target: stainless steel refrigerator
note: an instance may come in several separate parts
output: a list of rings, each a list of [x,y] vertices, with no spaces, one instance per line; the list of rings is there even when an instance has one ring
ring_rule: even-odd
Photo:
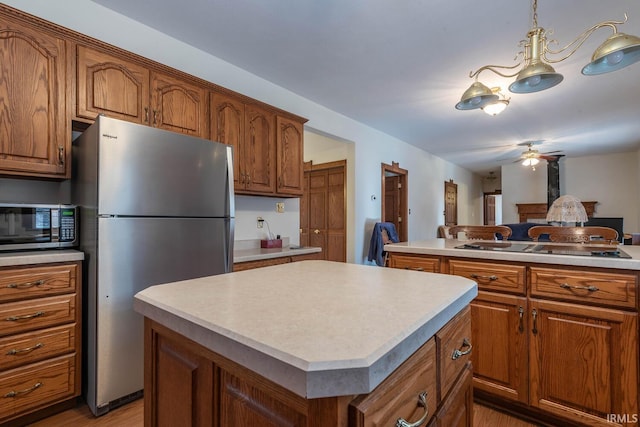
[[[85,268],[83,293],[85,358],[84,393],[89,406],[95,415],[101,415],[120,404],[140,396],[143,385],[143,318],[132,310],[134,293],[152,285],[223,273],[231,271],[233,258],[234,211],[232,149],[227,145],[101,116],[73,142],[74,170],[71,186],[72,202],[80,207],[80,248],[85,254]]]

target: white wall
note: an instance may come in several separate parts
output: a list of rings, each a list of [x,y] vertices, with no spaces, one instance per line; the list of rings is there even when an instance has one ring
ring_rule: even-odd
[[[53,2],[49,0],[9,0],[4,3],[63,26],[199,77],[309,119],[305,127],[342,140],[352,141],[354,145],[354,198],[353,221],[348,226],[353,232],[353,250],[349,257],[357,263],[364,262],[369,239],[366,228],[368,220],[380,218],[380,164],[394,161],[409,172],[409,236],[411,240],[435,237],[437,225],[443,223],[444,197],[443,182],[451,178],[458,184],[459,223],[481,223],[482,195],[479,180],[470,172],[429,154],[388,135],[350,119],[252,74],[92,2],[84,0],[67,0],[63,2]],[[296,202],[287,199],[286,213],[271,216],[270,207],[275,205],[275,199],[244,200],[239,198],[236,215],[236,239],[251,238],[256,235],[255,218],[258,213],[269,220],[273,231],[274,226],[282,229],[282,235],[290,234],[293,242],[300,222],[295,220]],[[379,200],[371,201],[371,195],[377,195]]]
[[[604,155],[564,158],[559,161],[560,169],[560,195],[570,194],[584,201],[597,201],[594,217],[624,217],[624,232],[635,232],[639,230],[639,215],[640,209],[638,152],[630,153],[615,153]],[[503,219],[504,223],[518,222],[516,203],[541,203],[547,201],[547,176],[546,163],[541,162],[535,172],[516,163],[502,167]]]

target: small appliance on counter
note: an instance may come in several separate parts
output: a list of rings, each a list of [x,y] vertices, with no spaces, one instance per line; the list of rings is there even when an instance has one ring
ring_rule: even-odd
[[[73,205],[57,204],[18,204],[0,203],[0,251],[9,251],[68,248],[78,246],[78,218],[77,207]]]

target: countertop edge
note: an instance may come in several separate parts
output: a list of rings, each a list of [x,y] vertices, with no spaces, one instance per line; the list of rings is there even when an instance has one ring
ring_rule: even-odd
[[[298,249],[283,248],[265,249],[245,249],[234,251],[234,257],[233,259],[234,263],[240,263],[244,262],[271,259],[289,256],[294,256],[311,254],[321,252],[323,248],[317,247],[305,247]]]
[[[74,261],[80,261],[84,260],[84,252],[72,249],[58,250],[54,249],[52,250],[48,250],[21,252],[14,252],[0,253],[0,267],[20,266],[21,265],[39,264],[65,262]]]

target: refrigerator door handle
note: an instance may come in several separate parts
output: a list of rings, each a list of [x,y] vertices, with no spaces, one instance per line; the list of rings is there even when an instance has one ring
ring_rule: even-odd
[[[227,186],[228,190],[227,192],[228,216],[235,217],[235,208],[234,185],[234,178],[233,155],[233,149],[230,145],[226,147],[227,159]]]
[[[232,217],[225,219],[225,232],[226,236],[224,236],[227,244],[225,245],[224,250],[226,251],[224,255],[225,257],[225,268],[227,273],[233,271],[233,266],[234,236],[234,231],[235,219]]]

